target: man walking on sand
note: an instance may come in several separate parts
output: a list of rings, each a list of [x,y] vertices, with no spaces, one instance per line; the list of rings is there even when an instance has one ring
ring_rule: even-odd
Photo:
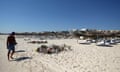
[[[15,36],[14,36],[15,35],[15,32],[13,32],[8,36],[8,38],[7,38],[7,49],[8,49],[8,54],[7,55],[8,56],[8,60],[10,60],[10,58],[13,59],[13,54],[15,53],[15,45],[17,44],[16,40],[15,40]],[[9,57],[11,57],[9,58]]]

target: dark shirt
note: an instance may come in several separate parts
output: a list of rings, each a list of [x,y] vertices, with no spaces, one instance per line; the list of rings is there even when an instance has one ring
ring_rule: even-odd
[[[7,45],[12,44],[16,44],[16,41],[14,36],[10,35],[7,39]]]

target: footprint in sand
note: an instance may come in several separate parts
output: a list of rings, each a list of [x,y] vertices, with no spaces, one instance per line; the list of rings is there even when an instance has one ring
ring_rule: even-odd
[[[114,58],[113,63],[115,63],[120,64],[120,57],[115,57],[115,60]]]
[[[120,57],[115,57],[113,61],[113,62],[115,65],[115,69],[119,72],[120,72]]]

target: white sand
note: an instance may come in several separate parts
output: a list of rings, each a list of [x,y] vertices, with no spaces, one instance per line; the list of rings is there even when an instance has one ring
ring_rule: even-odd
[[[77,40],[75,39],[64,39],[48,40],[48,45],[51,44],[58,44],[56,45],[64,44],[71,45],[72,51],[64,51],[58,54],[46,54],[38,53],[34,50],[42,44],[28,44],[27,41],[23,41],[25,40],[21,38],[17,38],[18,45],[16,47],[16,51],[17,51],[14,56],[16,59],[8,62],[7,57],[6,40],[7,36],[0,36],[0,72],[120,72],[120,44],[115,45],[111,45],[114,47],[108,47],[96,46],[94,43],[90,45],[87,45],[77,44]]]

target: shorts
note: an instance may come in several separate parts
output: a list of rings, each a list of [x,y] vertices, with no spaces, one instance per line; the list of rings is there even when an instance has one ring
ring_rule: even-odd
[[[15,51],[15,45],[13,44],[9,44],[8,46],[8,50],[11,51]]]

